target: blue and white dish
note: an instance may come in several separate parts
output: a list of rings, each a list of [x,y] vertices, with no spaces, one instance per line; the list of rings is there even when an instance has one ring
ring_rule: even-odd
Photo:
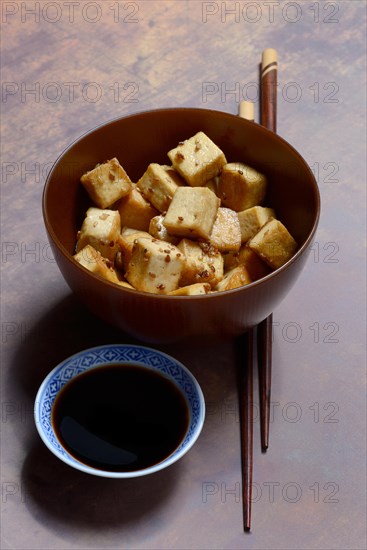
[[[50,372],[41,385],[36,396],[34,412],[36,426],[40,436],[45,444],[60,460],[73,467],[86,473],[103,477],[118,478],[128,478],[141,476],[156,472],[169,466],[184,456],[197,440],[203,426],[205,414],[205,405],[203,393],[197,381],[187,368],[174,358],[162,352],[142,346],[117,344],[99,346],[82,351],[65,360]],[[111,472],[89,466],[81,462],[68,453],[58,440],[52,424],[52,410],[54,402],[61,389],[75,377],[91,369],[116,363],[120,363],[138,365],[155,370],[167,377],[180,389],[187,403],[189,411],[189,422],[187,431],[179,447],[163,461],[147,468],[128,472]]]

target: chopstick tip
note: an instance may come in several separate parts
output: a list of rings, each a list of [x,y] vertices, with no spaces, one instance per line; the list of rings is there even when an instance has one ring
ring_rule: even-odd
[[[239,109],[238,113],[241,118],[244,118],[250,121],[255,121],[254,107],[254,103],[249,101],[243,100],[239,103]]]
[[[262,57],[262,65],[265,66],[269,64],[270,63],[276,62],[278,61],[278,57],[277,52],[274,48],[267,48],[263,50]]]
[[[263,79],[265,75],[271,71],[275,71],[275,73],[277,72],[278,68],[278,58],[276,50],[271,48],[268,48],[263,51],[262,55],[261,70],[261,78]]]

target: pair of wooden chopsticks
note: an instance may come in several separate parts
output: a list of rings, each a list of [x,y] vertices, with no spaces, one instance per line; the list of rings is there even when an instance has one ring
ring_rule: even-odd
[[[255,328],[250,329],[247,334],[246,366],[242,380],[241,397],[241,428],[243,516],[244,530],[250,532],[251,526],[252,482],[253,450],[253,377],[256,331],[257,333],[260,412],[261,440],[262,451],[266,453],[269,443],[269,432],[271,385],[272,341],[272,313]],[[277,52],[273,49],[265,49],[262,55],[261,76],[261,124],[271,131],[276,132],[276,103],[277,71],[278,67],[277,60]],[[246,119],[254,121],[254,110],[253,103],[242,101],[239,106],[239,115]]]

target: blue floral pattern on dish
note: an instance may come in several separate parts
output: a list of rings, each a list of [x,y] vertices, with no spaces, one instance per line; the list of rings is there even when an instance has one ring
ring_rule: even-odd
[[[204,421],[205,409],[204,399],[200,387],[190,372],[179,362],[167,354],[147,347],[132,345],[120,345],[116,344],[97,347],[80,352],[59,364],[45,379],[38,392],[35,405],[35,417],[38,431],[46,444],[52,451],[66,462],[86,471],[93,470],[83,465],[66,452],[59,442],[53,430],[51,413],[54,401],[59,391],[72,379],[89,369],[111,363],[134,363],[154,369],[173,380],[185,396],[188,404],[190,417],[188,430],[181,444],[169,458],[169,463],[173,462],[186,452],[196,440],[201,430]],[[156,467],[152,470],[160,469]]]

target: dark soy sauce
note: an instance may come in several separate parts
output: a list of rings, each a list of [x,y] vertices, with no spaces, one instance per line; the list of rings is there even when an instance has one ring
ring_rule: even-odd
[[[113,364],[93,369],[78,376],[64,386],[54,403],[52,413],[52,421],[55,432],[61,444],[76,459],[89,466],[108,471],[130,472],[150,467],[164,460],[180,445],[188,429],[189,413],[186,401],[179,389],[168,379],[158,372],[139,366],[127,364]]]

